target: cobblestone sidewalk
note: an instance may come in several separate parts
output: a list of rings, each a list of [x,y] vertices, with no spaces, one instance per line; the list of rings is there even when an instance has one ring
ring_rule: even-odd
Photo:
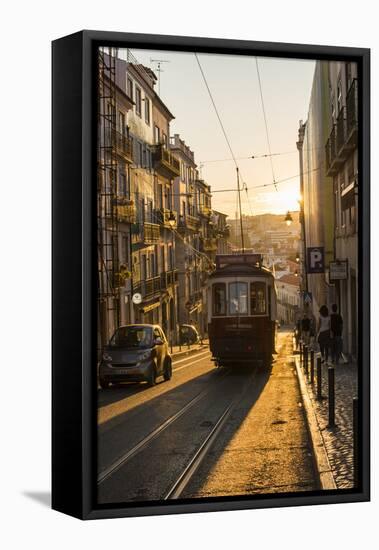
[[[332,471],[337,487],[343,489],[354,487],[353,456],[353,398],[357,396],[358,388],[358,378],[357,363],[335,364],[335,428],[328,428],[328,365],[322,364],[322,394],[324,398],[321,402],[316,399],[316,357],[320,355],[315,353],[315,384],[313,388],[310,382],[306,384],[308,393],[315,411]],[[305,380],[304,370],[302,374]]]

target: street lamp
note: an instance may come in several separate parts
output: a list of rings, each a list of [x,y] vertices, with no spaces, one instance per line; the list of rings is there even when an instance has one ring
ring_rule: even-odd
[[[293,221],[293,219],[291,215],[290,211],[287,211],[287,213],[284,219],[285,223],[286,221],[287,226],[290,226]]]

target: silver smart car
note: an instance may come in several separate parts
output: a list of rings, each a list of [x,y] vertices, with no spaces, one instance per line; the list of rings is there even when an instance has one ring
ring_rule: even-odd
[[[112,383],[145,381],[151,386],[155,385],[157,377],[162,375],[165,380],[170,380],[172,376],[172,361],[166,336],[159,325],[138,324],[121,326],[116,330],[109,343],[104,349],[99,371],[99,380],[101,388],[106,389]]]

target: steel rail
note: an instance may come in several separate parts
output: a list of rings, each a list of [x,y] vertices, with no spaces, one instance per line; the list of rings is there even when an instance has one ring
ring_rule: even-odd
[[[214,384],[212,386],[204,390],[193,398],[183,407],[176,413],[167,419],[129,450],[122,455],[109,466],[102,471],[98,476],[97,483],[99,485],[107,479],[126,463],[128,461],[139,452],[160,434],[189,410],[204,397],[214,390]],[[228,374],[229,370],[226,370],[217,376],[220,380]]]
[[[195,453],[181,474],[164,497],[164,500],[171,500],[180,498],[181,495],[195,473],[217,438],[232,412],[237,403],[239,403],[255,379],[256,377],[257,371],[254,372],[245,388],[239,393],[225,409],[212,429]]]

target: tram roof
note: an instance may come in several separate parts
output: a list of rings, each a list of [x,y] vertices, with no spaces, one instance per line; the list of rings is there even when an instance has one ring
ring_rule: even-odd
[[[239,264],[238,263],[234,264],[226,265],[217,269],[211,274],[210,273],[209,278],[223,277],[248,276],[259,276],[269,278],[273,278],[272,272],[268,269],[264,267],[257,265],[251,265],[244,263]]]

